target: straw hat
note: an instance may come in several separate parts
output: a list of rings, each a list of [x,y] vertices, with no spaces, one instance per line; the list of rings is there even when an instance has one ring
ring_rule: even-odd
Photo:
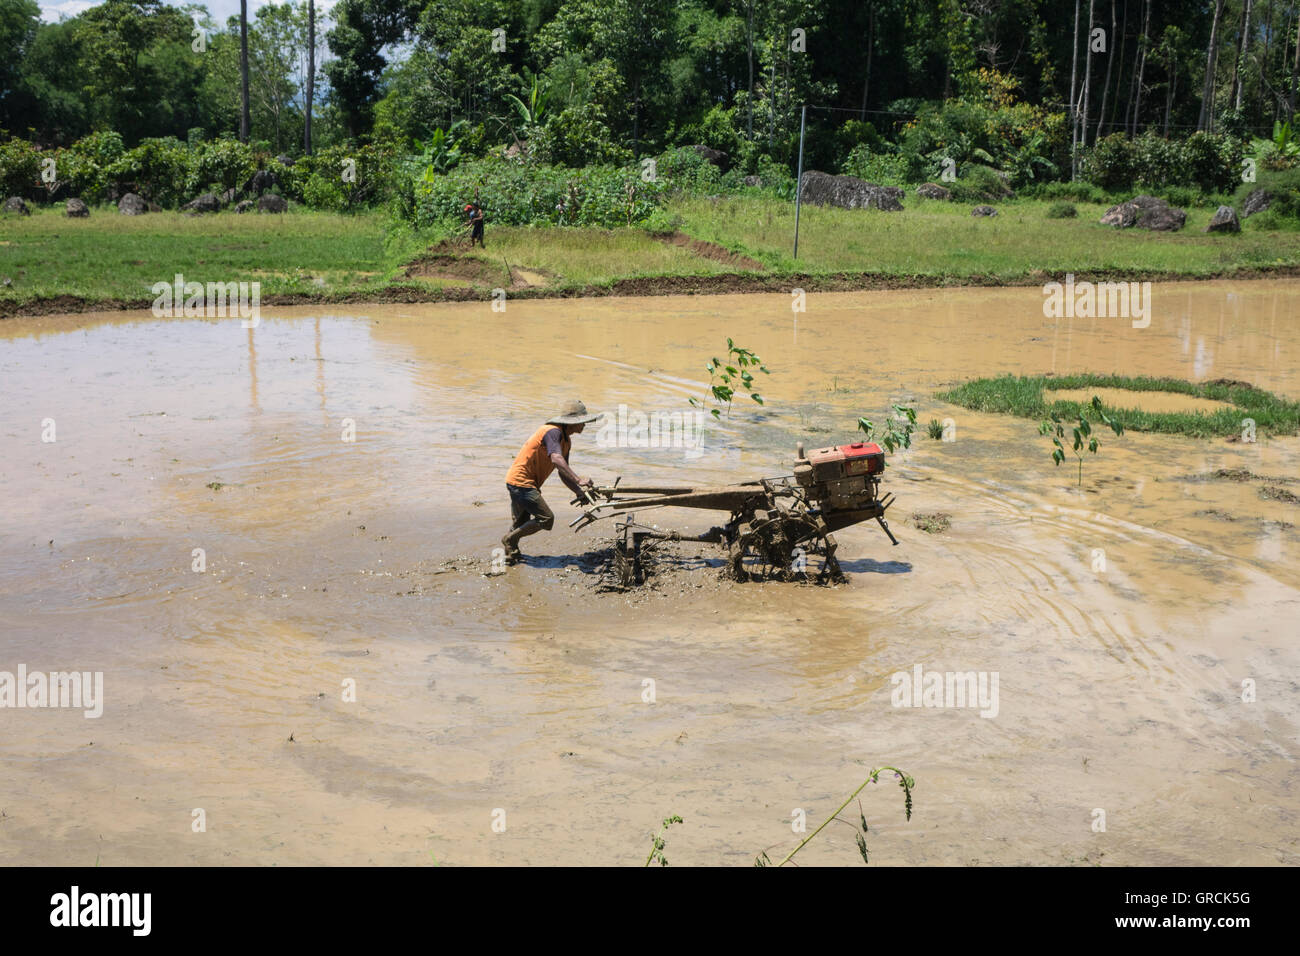
[[[575,399],[569,401],[564,404],[558,414],[547,420],[547,424],[566,425],[582,424],[594,421],[602,417],[604,413],[589,414],[587,408],[581,401]]]

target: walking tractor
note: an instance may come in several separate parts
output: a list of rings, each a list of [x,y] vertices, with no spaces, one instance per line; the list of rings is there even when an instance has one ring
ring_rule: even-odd
[[[870,519],[876,520],[894,545],[898,544],[884,517],[894,498],[891,492],[881,496],[879,486],[884,467],[884,451],[869,441],[818,449],[805,456],[803,444],[799,442],[792,475],[713,487],[683,488],[621,485],[621,478],[608,486],[594,487],[572,502],[583,507],[583,514],[569,525],[577,530],[603,518],[617,517],[614,568],[622,587],[644,583],[646,560],[661,541],[713,542],[725,548],[730,575],[737,581],[768,578],[790,580],[805,572],[808,556],[821,556],[820,581],[840,583],[846,581],[836,557],[834,532]],[[659,507],[676,507],[728,512],[726,524],[694,535],[641,524],[634,513]]]

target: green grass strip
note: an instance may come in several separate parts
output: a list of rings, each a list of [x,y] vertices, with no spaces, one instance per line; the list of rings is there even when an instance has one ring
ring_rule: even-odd
[[[1269,435],[1293,435],[1300,432],[1300,404],[1245,383],[1222,380],[1198,383],[1172,378],[1137,377],[1088,373],[1062,376],[1005,376],[977,379],[935,396],[940,399],[975,411],[1003,413],[1041,421],[1055,413],[1066,419],[1082,414],[1092,421],[1100,420],[1087,402],[1050,398],[1050,391],[1095,388],[1120,389],[1137,392],[1172,392],[1231,404],[1234,408],[1210,412],[1153,412],[1102,405],[1108,415],[1119,418],[1128,430],[1184,435],[1195,438],[1224,437],[1242,432],[1242,418],[1254,419],[1258,433]]]

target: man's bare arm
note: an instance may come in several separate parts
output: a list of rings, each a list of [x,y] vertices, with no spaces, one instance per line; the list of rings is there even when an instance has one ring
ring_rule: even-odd
[[[571,468],[561,453],[551,453],[551,460],[565,485],[578,497],[582,497],[582,485],[592,485],[591,480],[581,478]]]

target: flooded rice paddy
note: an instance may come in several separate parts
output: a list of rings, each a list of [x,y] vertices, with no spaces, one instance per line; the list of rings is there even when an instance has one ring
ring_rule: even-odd
[[[796,316],[786,295],[517,301],[502,315],[485,303],[264,310],[261,324],[116,313],[0,322],[0,671],[103,671],[103,716],[67,709],[0,709],[0,861],[40,864],[630,864],[643,862],[661,818],[680,813],[665,852],[672,864],[738,864],[795,847],[791,811],[806,811],[810,831],[877,765],[905,767],[918,781],[910,824],[892,782],[863,792],[873,864],[1294,864],[1300,860],[1300,709],[1299,439],[1261,437],[1254,443],[1106,431],[1096,460],[1055,468],[1035,422],[966,411],[934,400],[936,390],[987,375],[1092,372],[1246,381],[1293,399],[1300,395],[1300,283],[1157,284],[1148,329],[1121,319],[1044,319],[1039,289],[816,294]],[[557,528],[525,540],[526,564],[487,575],[509,517],[503,475],[522,441],[570,396],[610,413],[688,413],[728,335],[766,361],[763,408],[743,399],[691,449],[588,428],[574,443],[575,470],[600,482],[707,485],[788,473],[797,440],[814,447],[852,440],[858,415],[882,420],[891,402],[915,403],[922,421],[951,419],[948,442],[918,436],[885,473],[897,548],[871,523],[837,534],[847,587],[724,583],[709,545],[691,551],[692,566],[637,594],[599,588],[592,562],[613,529],[568,530],[577,513],[556,477],[545,488]],[[998,676],[998,708],[895,706],[893,674],[972,672]],[[861,865],[848,828],[829,827],[799,858],[806,863]],[[668,509],[652,516],[660,525],[701,532],[721,516]],[[910,515],[948,514],[947,531],[924,533]]]

